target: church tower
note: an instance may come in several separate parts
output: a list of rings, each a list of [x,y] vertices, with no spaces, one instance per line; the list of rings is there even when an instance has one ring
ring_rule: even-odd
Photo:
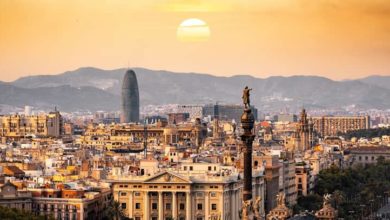
[[[314,137],[313,136],[313,124],[311,119],[308,119],[307,114],[305,109],[302,109],[302,111],[300,115],[299,121],[297,125],[295,137],[296,139],[296,150],[303,152],[307,150],[312,148],[313,144]]]

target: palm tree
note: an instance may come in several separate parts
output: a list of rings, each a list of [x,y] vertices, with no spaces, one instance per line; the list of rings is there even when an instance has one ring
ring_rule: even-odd
[[[121,204],[113,199],[110,202],[108,207],[106,208],[104,216],[104,219],[113,220],[120,220],[125,219],[125,215],[122,209]]]
[[[343,192],[339,190],[335,190],[333,193],[333,199],[335,204],[335,208],[338,209],[339,205],[345,202],[345,196],[344,192]]]

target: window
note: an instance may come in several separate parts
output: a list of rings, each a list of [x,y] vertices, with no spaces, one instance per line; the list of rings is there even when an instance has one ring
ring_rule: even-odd
[[[135,206],[136,209],[140,209],[141,206],[140,203],[136,203]]]
[[[166,203],[166,210],[171,210],[171,203]]]
[[[184,203],[180,203],[179,208],[181,209],[179,210],[184,210],[185,208],[185,204]]]
[[[187,169],[187,166],[184,166],[184,171],[188,170]]]
[[[202,210],[203,206],[202,208],[202,203],[198,203],[197,205],[197,209],[200,210]]]
[[[212,210],[217,210],[217,204],[212,204]]]
[[[140,196],[140,194],[141,193],[137,192],[133,195],[138,196]]]
[[[192,170],[193,172],[193,167],[192,166],[189,167],[191,172]]]
[[[122,209],[126,209],[126,203],[121,203],[121,207]]]
[[[123,192],[119,195],[124,196],[128,195],[126,194],[128,193]]]
[[[216,197],[216,193],[215,192],[211,192],[210,195],[212,197]]]
[[[208,166],[208,170],[211,171],[212,170],[211,166]]]
[[[152,203],[152,209],[155,210],[157,209],[157,203]]]
[[[197,217],[197,220],[203,220],[203,218],[201,217]]]

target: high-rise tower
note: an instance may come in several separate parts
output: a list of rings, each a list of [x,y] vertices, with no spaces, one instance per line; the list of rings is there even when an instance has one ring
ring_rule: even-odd
[[[127,71],[124,76],[123,80],[122,89],[122,109],[121,122],[124,123],[135,122],[139,122],[139,93],[137,80],[135,72],[132,70],[127,70]]]

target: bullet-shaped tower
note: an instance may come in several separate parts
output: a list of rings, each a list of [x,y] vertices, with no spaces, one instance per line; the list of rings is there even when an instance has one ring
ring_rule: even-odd
[[[135,122],[139,122],[139,93],[137,79],[135,72],[132,70],[127,70],[127,71],[124,76],[122,86],[122,109],[121,122],[124,123]]]

